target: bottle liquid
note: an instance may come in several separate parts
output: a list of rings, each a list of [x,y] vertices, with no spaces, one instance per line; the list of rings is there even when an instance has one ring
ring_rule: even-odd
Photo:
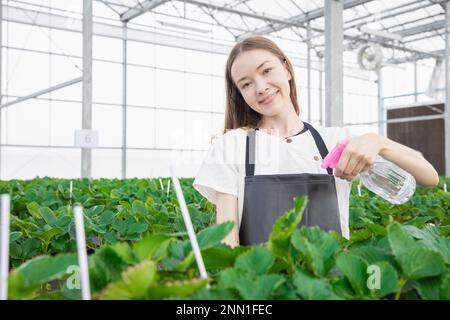
[[[416,187],[416,182],[413,176],[393,163],[384,159],[380,156],[377,156],[372,166],[367,170],[360,172],[360,182],[373,192],[384,199],[393,204],[401,204],[406,202],[411,198],[415,191]],[[321,168],[335,168],[345,147],[351,139],[346,139],[335,146],[324,159]]]

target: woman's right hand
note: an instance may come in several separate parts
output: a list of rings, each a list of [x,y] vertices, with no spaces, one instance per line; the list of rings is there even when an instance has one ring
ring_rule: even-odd
[[[229,221],[234,222],[234,227],[231,231],[225,238],[222,242],[232,247],[239,246],[238,217],[238,200],[236,196],[230,194],[218,192],[217,194],[216,211],[216,220],[217,224],[223,223]]]

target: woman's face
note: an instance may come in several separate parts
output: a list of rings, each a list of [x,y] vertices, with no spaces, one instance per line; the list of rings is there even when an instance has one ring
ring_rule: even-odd
[[[264,116],[274,116],[292,106],[290,95],[290,91],[289,80],[291,80],[291,76],[285,64],[276,56],[270,52],[260,49],[256,49],[240,53],[235,60],[231,68],[231,75],[234,82],[248,105],[254,110]]]

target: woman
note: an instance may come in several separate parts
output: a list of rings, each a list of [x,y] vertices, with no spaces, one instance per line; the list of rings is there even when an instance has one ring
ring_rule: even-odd
[[[346,147],[334,172],[320,168],[321,161],[332,147],[351,135],[346,128],[313,126],[301,120],[292,63],[275,43],[265,37],[255,36],[236,44],[229,55],[226,67],[226,102],[224,134],[215,139],[194,181],[194,187],[210,201],[217,205],[217,222],[234,221],[235,227],[224,241],[231,246],[255,244],[267,241],[274,222],[281,215],[293,206],[293,196],[307,194],[309,201],[300,225],[317,225],[325,230],[334,230],[349,238],[349,198],[352,180],[363,170],[371,166],[377,154],[396,164],[413,175],[417,183],[423,186],[436,186],[439,180],[436,170],[419,152],[374,133],[353,137]]]

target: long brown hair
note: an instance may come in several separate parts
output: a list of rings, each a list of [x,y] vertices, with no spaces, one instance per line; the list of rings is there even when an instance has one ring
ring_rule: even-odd
[[[291,75],[291,80],[289,80],[290,88],[290,97],[297,115],[300,111],[297,99],[297,93],[293,67],[289,59],[275,43],[269,39],[261,36],[252,36],[241,41],[234,46],[230,53],[227,61],[225,74],[226,86],[226,101],[225,116],[224,133],[228,130],[243,127],[255,128],[262,118],[262,115],[253,110],[245,101],[231,76],[231,67],[238,55],[243,52],[257,49],[261,49],[270,52],[279,58],[282,63],[285,63],[287,68]]]

